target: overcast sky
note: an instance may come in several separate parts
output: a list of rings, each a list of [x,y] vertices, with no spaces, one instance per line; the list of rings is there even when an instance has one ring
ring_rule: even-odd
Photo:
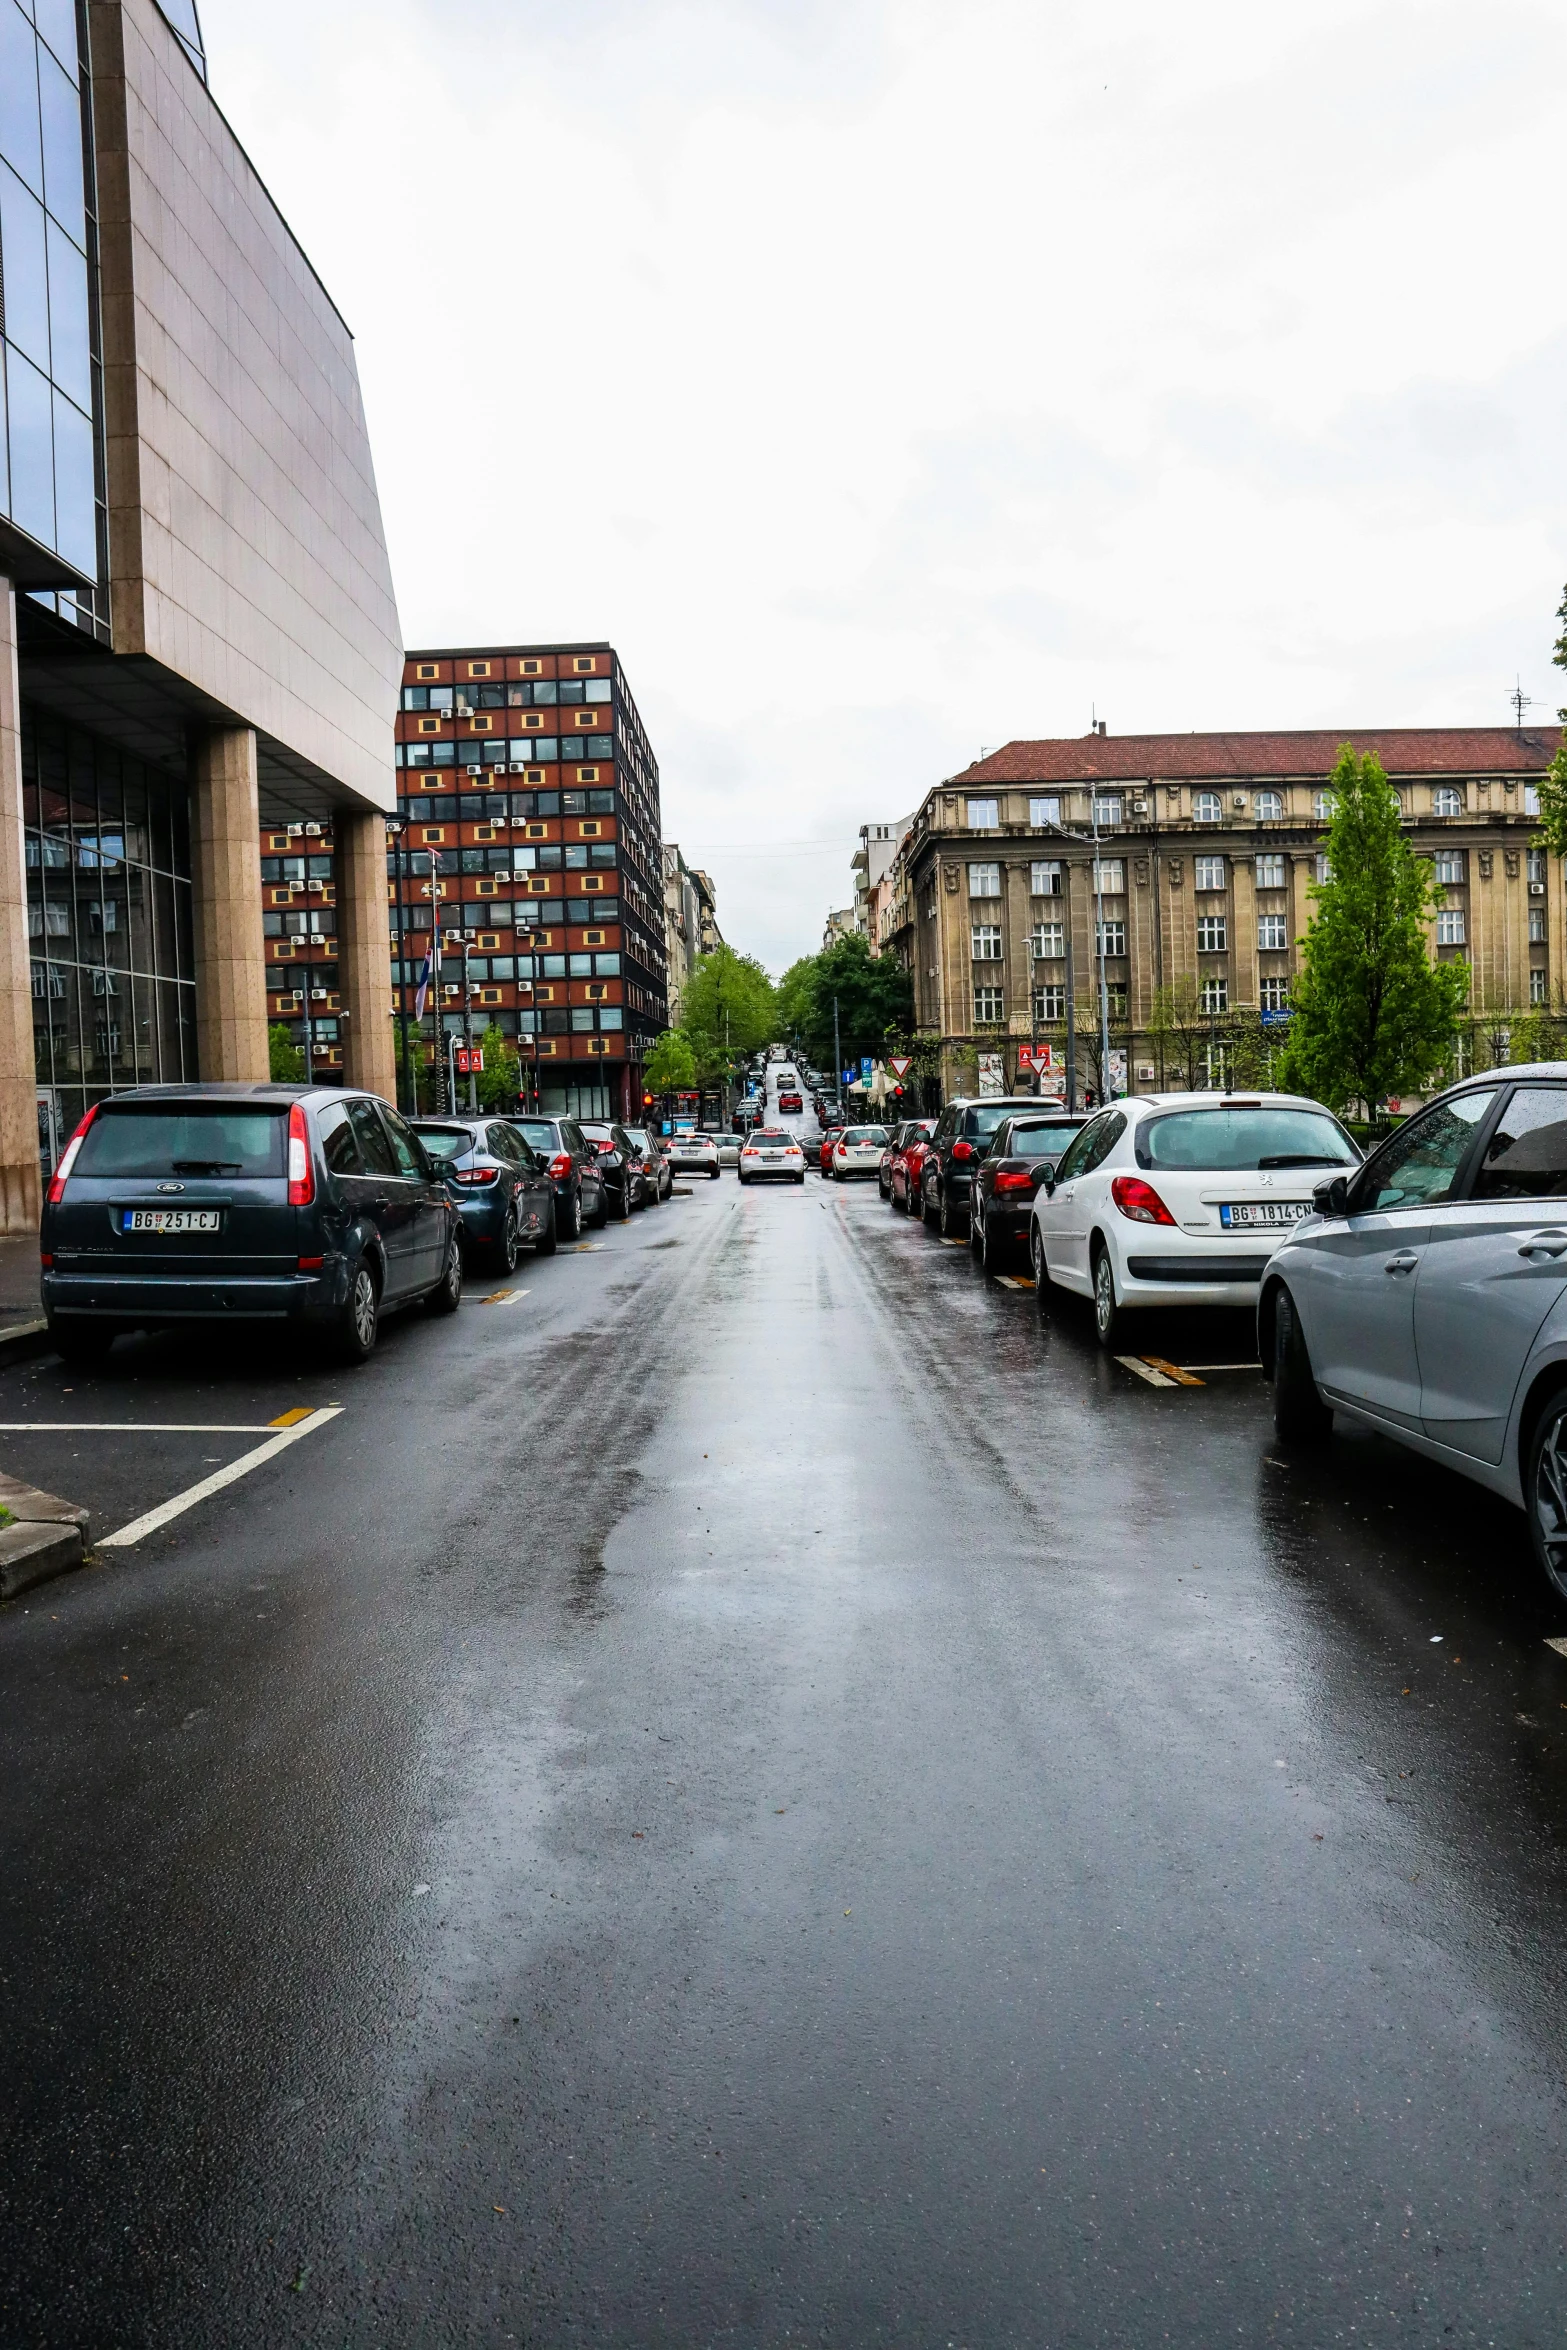
[[[1567,689],[1548,661],[1567,560],[1559,178],[1567,15],[1559,0],[1315,0],[1311,10],[1164,0],[375,0],[201,0],[214,90],[355,331],[407,643],[610,638],[620,651],[661,765],[665,834],[715,875],[724,934],[776,970],[817,945],[862,821],[907,815],[938,779],[1015,736],[1192,728],[1504,722],[1515,672],[1547,718]]]

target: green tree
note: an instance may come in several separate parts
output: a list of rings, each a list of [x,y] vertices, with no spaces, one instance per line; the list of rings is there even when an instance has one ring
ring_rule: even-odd
[[[1433,965],[1427,949],[1428,918],[1442,894],[1427,861],[1417,860],[1400,828],[1400,804],[1374,754],[1359,756],[1346,742],[1331,780],[1335,808],[1326,841],[1330,878],[1311,889],[1316,912],[1302,942],[1302,969],[1292,992],[1293,1018],[1279,1070],[1281,1084],[1321,1099],[1336,1111],[1358,1101],[1373,1119],[1387,1095],[1417,1091],[1447,1062],[1455,1047],[1470,980],[1466,964]]]
[[[268,1026],[269,1074],[273,1082],[301,1082],[305,1075],[305,1058],[302,1046],[294,1043],[288,1025],[274,1022]]]
[[[789,967],[776,993],[784,1034],[801,1044],[817,1067],[831,1068],[834,1054],[834,998],[838,1009],[838,1032],[845,1063],[867,1056],[882,1057],[888,1049],[908,1049],[913,1037],[913,991],[910,976],[892,955],[871,956],[867,941],[856,933],[836,940],[832,946]]]
[[[643,1069],[646,1089],[658,1095],[694,1088],[696,1084],[696,1057],[689,1037],[678,1029],[663,1032],[656,1042]]]
[[[777,995],[770,977],[758,962],[723,944],[694,961],[681,997],[681,1028],[691,1047],[697,1079],[706,1082],[730,1075],[735,1065],[777,1037],[778,1021]]]
[[[515,1109],[522,1082],[519,1042],[492,1025],[476,1040],[483,1049],[484,1067],[477,1075],[477,1093],[481,1109],[491,1112],[510,1112]]]
[[[1567,736],[1564,737],[1539,785],[1541,833],[1547,847],[1559,856],[1567,856]],[[1556,615],[1562,626],[1552,651],[1552,661],[1559,669],[1567,670],[1567,587]],[[1567,723],[1567,709],[1560,709],[1557,716]]]
[[[429,1064],[426,1059],[425,1042],[419,1024],[409,1018],[405,1055],[401,1021],[396,1022],[394,1028],[394,1054],[398,1075],[398,1097],[401,1104],[417,1115],[427,1107],[431,1089]]]
[[[1154,989],[1146,1032],[1163,1084],[1169,1071],[1188,1090],[1197,1090],[1204,1080],[1206,1051],[1212,1031],[1211,1017],[1202,1010],[1196,979],[1183,974],[1169,985]]]

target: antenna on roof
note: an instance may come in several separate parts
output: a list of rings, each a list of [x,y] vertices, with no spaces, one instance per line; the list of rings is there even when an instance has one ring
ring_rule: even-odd
[[[1090,736],[1104,736],[1107,730],[1106,722],[1098,718],[1096,705],[1091,704],[1091,713]]]
[[[1515,672],[1515,685],[1507,697],[1514,707],[1516,727],[1522,728],[1525,710],[1533,705],[1534,698],[1522,693],[1521,684]]]

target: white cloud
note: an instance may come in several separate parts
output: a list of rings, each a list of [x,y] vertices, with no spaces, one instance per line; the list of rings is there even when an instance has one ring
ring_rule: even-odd
[[[1011,735],[1083,731],[1095,705],[1116,732],[1182,727],[1500,721],[1515,669],[1546,711],[1557,699],[1548,654],[1567,548],[1560,450],[1567,302],[1556,263],[1555,124],[1567,26],[1550,0],[1324,0],[1307,16],[1253,5],[900,0],[389,1],[387,6],[205,0],[213,87],[355,329],[408,641],[608,636],[620,647],[662,765],[666,833],[715,873],[726,934],[777,967],[816,944],[861,821],[906,813],[936,778]]]

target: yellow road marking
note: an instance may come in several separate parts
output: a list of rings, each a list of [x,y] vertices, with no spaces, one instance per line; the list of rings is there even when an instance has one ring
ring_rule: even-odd
[[[1173,1384],[1188,1387],[1201,1387],[1206,1383],[1192,1372],[1163,1359],[1148,1355],[1141,1358],[1150,1368],[1161,1373]]]
[[[1122,1366],[1153,1387],[1173,1387],[1178,1383],[1165,1375],[1163,1371],[1153,1367],[1140,1359],[1128,1356],[1118,1356],[1114,1359]]]
[[[531,1293],[528,1289],[499,1289],[481,1298],[478,1302],[484,1304],[498,1304],[515,1301]]]
[[[270,1427],[275,1428],[292,1427],[311,1417],[313,1412],[307,1407],[295,1407],[266,1424]]]
[[[1036,1285],[1032,1278],[1019,1276],[1004,1276],[997,1276],[1002,1284],[1014,1289],[1026,1291],[1033,1291]]]

